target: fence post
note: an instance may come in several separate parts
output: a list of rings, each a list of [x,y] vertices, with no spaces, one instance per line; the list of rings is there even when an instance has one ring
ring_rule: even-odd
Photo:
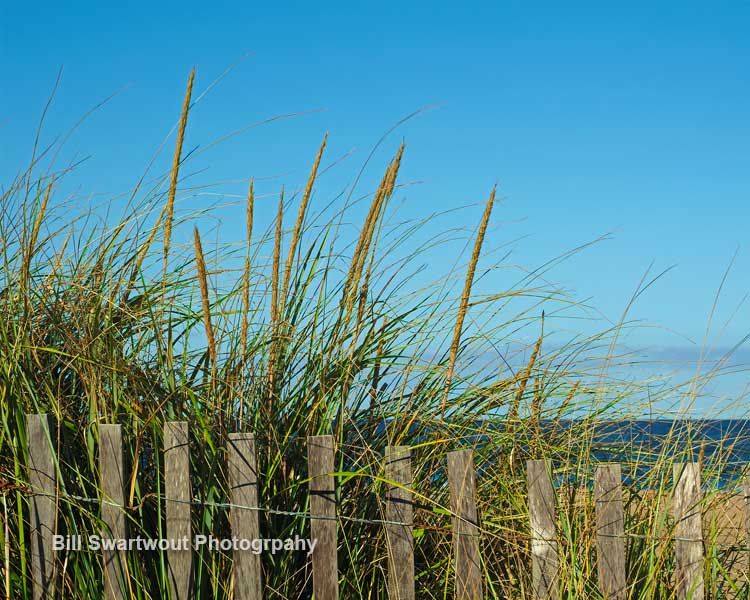
[[[172,544],[187,544],[186,547],[169,548],[168,553],[168,574],[172,600],[191,600],[194,596],[194,584],[192,576],[191,501],[192,494],[190,478],[190,462],[188,440],[188,425],[186,421],[164,423],[164,451],[167,535]]]
[[[336,509],[335,480],[331,473],[335,472],[334,461],[334,444],[332,435],[308,437],[308,466],[310,481],[310,498],[311,538],[318,541],[312,556],[313,578],[313,593],[316,600],[338,600],[337,522]]]
[[[597,561],[599,588],[603,596],[609,600],[626,600],[626,582],[624,510],[622,495],[621,468],[619,464],[598,465],[595,472],[594,493],[595,497]]]
[[[411,454],[409,446],[388,446],[385,450],[385,478],[397,485],[387,484],[386,520],[393,522],[386,525],[388,560],[389,598],[396,600],[413,600],[415,595],[413,517],[412,492],[408,489],[412,484]]]
[[[26,414],[27,441],[29,457],[29,483],[33,494],[30,500],[31,548],[32,560],[32,596],[34,600],[53,598],[55,583],[55,554],[53,548],[53,536],[57,533],[56,508],[57,474],[52,443],[50,435],[49,418],[47,414]]]
[[[472,450],[461,450],[448,453],[448,475],[451,503],[453,538],[455,553],[455,599],[460,600],[477,600],[483,597],[481,566],[479,547],[479,532],[476,502],[476,490],[473,454]]]
[[[746,584],[750,590],[750,478],[745,477],[743,481],[744,503],[744,523],[745,545],[745,551],[746,557],[745,562],[746,574],[745,578]]]
[[[701,512],[701,481],[698,463],[674,463],[673,468],[673,476],[675,483],[673,503],[673,514],[675,522],[675,572],[676,591],[678,600],[703,600],[705,595],[703,571],[704,565]]]
[[[103,537],[117,539],[126,539],[126,525],[124,509],[125,479],[123,464],[122,431],[121,425],[99,424],[99,450],[100,484],[102,496],[101,517],[104,526]],[[104,599],[109,600],[118,600],[124,598],[126,594],[125,588],[127,568],[125,551],[103,549],[104,567]]]
[[[228,467],[232,509],[230,513],[232,536],[242,539],[260,539],[259,510],[244,510],[238,506],[257,508],[259,504],[258,494],[257,463],[254,435],[247,433],[229,433],[229,448]],[[234,600],[262,600],[262,576],[260,556],[250,551],[235,550],[233,556]]]
[[[535,599],[546,600],[559,600],[559,564],[555,522],[556,518],[555,495],[550,476],[549,463],[545,460],[528,460],[527,465],[528,500],[531,534],[532,574],[532,591]]]

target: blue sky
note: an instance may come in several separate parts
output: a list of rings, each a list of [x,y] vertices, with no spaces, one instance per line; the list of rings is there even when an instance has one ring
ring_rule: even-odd
[[[195,64],[197,94],[238,58],[250,54],[194,108],[185,146],[204,146],[224,133],[277,114],[324,109],[239,135],[200,157],[206,180],[228,182],[220,193],[241,196],[247,177],[260,177],[265,194],[302,184],[323,133],[330,132],[329,159],[356,149],[326,190],[351,180],[377,139],[401,117],[427,104],[436,106],[399,128],[374,157],[373,179],[403,138],[408,144],[401,181],[420,182],[401,192],[402,214],[410,217],[481,202],[496,181],[502,201],[495,210],[489,243],[496,246],[514,239],[512,261],[530,267],[608,232],[614,236],[553,270],[551,277],[616,321],[649,264],[655,272],[676,267],[639,299],[631,314],[701,342],[714,296],[729,260],[739,251],[718,308],[719,320],[729,318],[750,286],[749,216],[750,99],[750,7],[743,3],[530,3],[526,2],[317,4],[231,3],[74,3],[73,7],[45,1],[27,5],[3,3],[0,9],[0,173],[5,178],[27,165],[37,121],[60,66],[65,66],[62,83],[44,130],[48,140],[71,126],[84,111],[118,89],[122,92],[84,123],[65,147],[69,156],[93,155],[77,173],[82,191],[103,199],[131,186],[177,119],[188,71]],[[686,350],[691,342],[659,330],[643,330],[633,341]],[[748,332],[750,309],[743,304],[718,343],[729,346]],[[478,205],[461,213],[462,225],[473,227],[481,211]],[[259,219],[270,222],[273,202],[259,205]],[[486,292],[501,284],[488,276],[483,282]]]

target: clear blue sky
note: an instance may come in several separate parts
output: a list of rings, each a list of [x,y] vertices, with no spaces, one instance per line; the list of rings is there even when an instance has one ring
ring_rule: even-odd
[[[124,91],[87,121],[68,144],[68,154],[94,155],[79,173],[82,193],[113,194],[133,185],[154,150],[176,121],[188,71],[197,66],[197,94],[244,53],[252,53],[193,111],[186,146],[204,145],[224,133],[275,114],[320,108],[325,110],[241,135],[207,153],[200,163],[212,181],[281,175],[263,185],[269,194],[284,182],[295,187],[303,181],[323,132],[330,131],[329,157],[358,149],[344,170],[350,180],[376,140],[401,117],[426,104],[440,105],[401,127],[375,159],[378,171],[403,137],[408,142],[402,180],[422,182],[402,192],[408,216],[482,201],[495,181],[504,200],[496,209],[491,244],[530,235],[515,246],[513,260],[529,267],[602,234],[613,231],[615,237],[558,268],[552,276],[616,320],[647,266],[654,260],[656,270],[677,266],[641,299],[632,313],[701,341],[711,303],[725,267],[739,246],[739,254],[718,313],[726,319],[750,287],[748,238],[750,175],[750,6],[744,3],[532,3],[525,2],[445,3],[311,3],[299,4],[195,2],[122,4],[41,2],[25,4],[4,2],[0,10],[0,173],[5,177],[26,165],[36,124],[59,67],[64,64],[63,80],[46,128],[49,139],[71,125],[86,109],[119,88]],[[750,330],[750,308],[742,306],[722,342],[727,346]],[[643,332],[643,342],[684,347],[680,339]],[[479,208],[467,213],[466,227],[474,224]],[[240,195],[245,184],[223,188]],[[260,207],[269,221],[271,202]]]

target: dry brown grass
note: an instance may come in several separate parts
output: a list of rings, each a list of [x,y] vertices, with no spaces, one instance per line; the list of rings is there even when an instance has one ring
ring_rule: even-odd
[[[178,178],[185,132],[190,104],[195,73],[195,69],[192,68],[188,81],[182,109],[170,178],[170,182],[166,207],[166,219],[164,231],[164,256],[163,260],[164,266],[164,273],[166,277],[168,262],[168,257],[171,239],[174,215],[174,205]]]
[[[211,319],[211,309],[209,296],[208,277],[200,235],[197,226],[194,229],[194,246],[199,286],[200,288],[204,326],[207,339],[207,343],[209,355],[213,369],[215,370],[217,358],[217,346]]]
[[[277,344],[281,315],[281,310],[279,297],[280,291],[280,258],[283,233],[283,217],[284,189],[282,186],[277,213],[272,267],[271,290],[271,301],[270,314],[271,318],[270,329],[271,335],[267,369],[268,391],[268,411],[273,401],[275,386],[275,366],[277,354]]]
[[[248,193],[246,211],[247,245],[243,277],[242,308],[242,317],[240,341],[240,345],[243,361],[247,358],[246,352],[248,328],[248,322],[250,306],[250,292],[251,244],[253,228],[254,206],[254,186],[253,181],[251,178]]]
[[[405,145],[401,144],[395,158],[390,162],[376,191],[371,204],[353,254],[344,289],[342,304],[344,315],[343,321],[347,322],[351,314],[354,302],[360,292],[360,282],[365,263],[369,255],[377,223],[381,218],[385,204],[393,191]]]
[[[464,287],[457,316],[450,350],[450,354],[442,405],[442,416],[444,417],[453,377],[462,333],[472,288],[477,263],[479,259],[487,228],[494,203],[497,188],[493,188],[486,204],[473,249],[472,254],[466,275]]]
[[[326,133],[317,154],[303,194],[291,240],[284,271],[284,275],[281,294],[281,302],[284,303],[288,292],[293,263],[296,253],[309,201],[320,163],[326,144],[328,135]]]

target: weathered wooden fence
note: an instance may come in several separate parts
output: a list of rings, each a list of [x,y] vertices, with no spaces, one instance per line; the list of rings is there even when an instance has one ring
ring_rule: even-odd
[[[56,499],[57,473],[48,415],[27,415],[28,438],[33,592],[34,599],[50,598],[57,575],[53,537],[57,529]],[[311,539],[318,540],[311,556],[315,600],[338,599],[336,482],[334,438],[330,436],[308,437]],[[448,452],[447,463],[454,555],[455,599],[474,600],[483,598],[483,581],[480,551],[480,525],[477,511],[475,469],[471,450]],[[388,544],[388,597],[400,600],[415,598],[413,517],[411,456],[409,447],[387,447],[384,458],[387,481],[385,526]],[[700,473],[697,464],[674,464],[673,510],[676,596],[681,600],[704,600]],[[606,599],[619,600],[626,598],[625,526],[620,465],[608,464],[597,467],[594,486],[599,590]],[[528,502],[531,533],[532,593],[536,599],[560,599],[559,558],[556,527],[557,511],[549,461],[529,460],[527,466]],[[230,525],[234,537],[251,540],[260,538],[258,477],[254,435],[247,433],[229,434],[228,467],[230,490]],[[191,496],[187,422],[167,422],[164,428],[164,459],[166,530],[168,539],[191,539]],[[99,449],[102,537],[125,539],[125,482],[122,435],[120,425],[99,425]],[[261,560],[257,552],[233,550],[234,599],[259,600],[263,597]],[[169,549],[167,559],[171,600],[187,600],[194,597],[191,549]],[[123,551],[104,550],[104,597],[108,600],[125,599],[127,587]]]

